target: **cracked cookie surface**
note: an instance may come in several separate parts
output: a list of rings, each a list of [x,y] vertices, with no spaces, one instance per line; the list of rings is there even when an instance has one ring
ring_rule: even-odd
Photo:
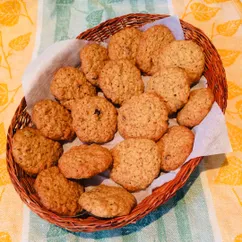
[[[95,216],[99,217],[108,218],[119,216],[128,215],[136,204],[136,200],[134,196],[123,188],[119,187],[109,186],[103,185],[99,185],[91,190],[82,194],[79,200],[80,205],[87,211]]]
[[[81,68],[85,75],[88,81],[92,84],[96,86],[98,86],[98,80],[100,72],[103,67],[108,59],[108,55],[107,50],[106,48],[96,43],[92,43],[94,44],[89,44],[82,48],[80,52]]]
[[[172,42],[168,45],[160,52],[156,52],[152,58],[154,63],[153,68],[151,72],[153,74],[157,72],[161,69],[172,67],[179,67],[185,70],[188,76],[190,85],[199,81],[202,74],[204,70],[205,63],[205,59],[203,51],[201,47],[194,42],[190,40],[177,40]]]
[[[121,142],[112,149],[113,161],[113,167],[110,176],[114,181],[122,186],[129,191],[133,192],[141,190],[147,188],[152,182],[159,174],[160,170],[161,155],[160,155],[158,147],[154,141],[146,139],[138,139],[130,138],[132,139],[127,139]]]
[[[68,109],[71,109],[71,107],[76,100],[82,98],[86,96],[95,96],[96,94],[96,88],[89,83],[82,72],[76,68],[72,67],[61,67],[55,74],[50,86],[51,92],[55,97],[57,99],[61,102],[60,103]]]
[[[213,104],[214,100],[214,96],[210,88],[202,88],[201,89],[193,90],[190,94],[190,96],[188,101],[184,107],[178,113],[177,118],[177,122],[181,125],[191,128],[199,124],[206,116],[209,112]]]
[[[127,60],[118,60],[116,61],[108,61],[100,73],[99,84],[105,96],[109,99],[115,104],[122,105],[123,102],[129,99],[133,96],[141,94],[144,90],[144,84],[140,72],[137,67]]]
[[[159,51],[164,47],[171,42],[175,40],[175,39],[171,31],[166,26],[162,25],[158,25],[151,27],[144,32],[142,34],[140,42],[137,53],[137,57],[136,58],[137,65],[142,71],[143,72],[149,75],[151,74],[152,67],[153,67],[152,57],[156,51],[160,52]]]
[[[168,127],[168,111],[165,103],[157,94],[153,93],[144,93],[140,95],[133,97],[122,105],[118,112],[118,129],[120,134],[125,138],[144,138],[151,139],[157,141],[166,131]]]
[[[47,100],[42,100],[36,103],[33,108],[32,117],[32,121],[44,136],[54,140],[72,140],[75,136],[75,134],[71,126],[72,122],[72,118],[71,115],[67,109],[66,109],[58,103],[54,101],[45,99]]]
[[[36,175],[41,171],[57,164],[59,158],[63,152],[63,149],[60,143],[51,140],[41,135],[39,130],[28,127],[23,128],[19,130],[18,129],[13,138],[12,150],[15,162],[19,164],[23,170],[25,170],[28,174],[32,175]]]
[[[80,179],[89,178],[94,176],[108,169],[112,162],[112,155],[108,149],[96,144],[89,145],[91,146],[86,145],[82,145],[73,147],[62,155],[58,162],[58,166],[63,175],[67,178]]]
[[[136,59],[138,47],[140,42],[141,35],[142,35],[141,31],[133,27],[129,27],[121,30],[112,36],[110,37],[110,41],[108,47],[108,53],[111,60],[115,60],[124,59],[130,60],[134,65],[136,63]]]
[[[176,169],[182,165],[190,154],[192,152],[194,140],[194,135],[192,131],[184,126],[174,126],[170,128],[169,128],[167,133],[157,142],[161,155],[161,170],[166,171],[171,171]]]
[[[82,210],[81,206],[79,205],[78,200],[84,191],[83,186],[75,182],[67,180],[57,167],[52,167],[47,169],[40,172],[35,181],[34,186],[40,199],[42,204],[48,209],[60,215],[71,216],[75,215]]]
[[[175,113],[187,103],[190,91],[190,88],[187,75],[185,71],[184,70],[180,68],[175,67],[173,68],[169,68],[162,70],[151,77],[148,82],[147,89],[149,91],[153,91],[162,97],[165,102],[169,112],[169,114]]]
[[[72,109],[73,127],[78,137],[82,142],[89,143],[104,143],[112,140],[117,129],[117,112],[114,106],[108,101],[102,97],[97,96],[95,97],[86,97],[76,102]]]

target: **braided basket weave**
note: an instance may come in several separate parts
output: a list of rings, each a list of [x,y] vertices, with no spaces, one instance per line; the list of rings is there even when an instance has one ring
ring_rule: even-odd
[[[62,217],[51,212],[42,206],[33,188],[34,179],[26,175],[23,171],[14,161],[12,153],[12,139],[17,129],[32,125],[31,119],[26,110],[26,103],[24,98],[23,98],[15,113],[9,128],[7,138],[7,165],[11,180],[15,189],[25,204],[34,212],[44,219],[56,225],[71,231],[76,232],[80,231],[89,232],[119,228],[131,223],[134,223],[145,216],[172,197],[176,194],[176,193],[185,183],[202,158],[196,158],[183,165],[175,179],[165,184],[153,191],[153,193],[136,206],[129,215],[110,219],[99,219],[91,216],[85,217]],[[214,93],[215,99],[224,113],[227,102],[227,88],[225,72],[219,55],[215,48],[206,35],[199,29],[181,20],[181,24],[185,35],[185,39],[191,39],[201,46],[204,50],[206,63],[205,67],[204,76],[208,79],[208,84]],[[128,26],[139,27],[150,22],[163,18],[168,17],[168,15],[132,14],[127,15],[108,20],[95,27],[80,34],[77,38],[82,39],[96,41],[104,41],[112,35],[122,29]]]

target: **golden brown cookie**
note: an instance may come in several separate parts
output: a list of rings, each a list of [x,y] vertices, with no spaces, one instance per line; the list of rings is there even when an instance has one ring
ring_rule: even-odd
[[[125,101],[129,99],[133,96],[141,94],[144,90],[144,84],[141,78],[140,71],[130,61],[126,60],[118,60],[116,61],[108,61],[102,70],[100,74],[99,81],[99,85],[106,97],[116,104],[121,104]]]
[[[165,103],[157,94],[153,93],[144,93],[140,95],[133,97],[122,105],[118,112],[118,128],[119,132],[125,139],[130,138],[144,138],[151,139],[157,141],[166,131],[168,127],[168,111]]]
[[[112,155],[108,149],[96,144],[89,145],[91,146],[86,145],[82,145],[73,147],[61,156],[58,163],[58,166],[63,175],[67,178],[80,179],[89,178],[98,174],[104,171],[109,168],[112,162]]]
[[[51,140],[41,135],[37,129],[27,127],[22,129],[21,129],[16,132],[13,138],[12,149],[13,155],[15,162],[19,164],[21,168],[31,175],[36,175],[41,171],[57,164],[59,158],[63,152],[62,146],[57,142]]]
[[[155,52],[159,51],[164,47],[171,42],[175,40],[175,39],[171,31],[166,26],[162,25],[157,25],[148,29],[144,32],[142,34],[141,40],[138,48],[136,62],[137,60],[137,65],[142,71],[143,72],[149,75],[151,74],[151,70],[153,66],[152,60],[152,56],[153,56]]]
[[[200,78],[204,70],[205,63],[205,59],[203,51],[201,47],[194,42],[190,40],[178,40],[172,42],[168,45],[160,52],[156,52],[154,56],[152,57],[154,65],[151,72],[153,74],[161,69],[172,67],[179,67],[185,70],[188,76],[190,85],[200,80]]]
[[[105,218],[110,218],[119,216],[128,215],[136,204],[136,200],[134,196],[123,188],[103,185],[99,185],[91,190],[82,194],[79,200],[79,204],[87,211],[95,216]]]
[[[137,52],[141,36],[141,31],[133,27],[127,27],[118,32],[112,36],[110,37],[110,41],[108,47],[108,53],[111,60],[115,60],[124,59],[130,60],[135,65]]]
[[[73,127],[78,137],[82,142],[89,143],[95,142],[96,143],[104,143],[112,140],[117,129],[117,112],[114,106],[109,102],[105,98],[97,96],[98,97],[86,97],[76,102],[72,109]]]
[[[72,140],[75,136],[75,134],[71,126],[72,122],[72,118],[69,112],[62,106],[56,102],[55,102],[51,100],[41,100],[34,105],[32,115],[32,121],[44,136],[54,140]]]
[[[41,202],[47,209],[60,215],[69,216],[73,216],[82,210],[81,206],[79,205],[78,200],[84,191],[83,187],[79,184],[72,181],[67,180],[60,172],[59,167],[51,167],[40,172],[35,181],[34,186],[37,193],[39,197]]]
[[[174,127],[169,128],[167,133],[157,142],[157,144],[161,153],[162,158],[161,159],[161,169],[164,171],[169,171],[174,170],[181,166],[185,161],[192,151],[193,147],[194,140],[194,136],[193,132],[189,129],[183,126],[172,126]]]
[[[158,147],[154,141],[146,139],[135,139],[131,138],[123,141],[114,147],[112,151],[113,159],[113,167],[110,175],[113,180],[117,183],[123,186],[127,190],[132,192],[141,190],[147,188],[158,175],[159,175],[161,158]]]
[[[214,101],[214,96],[210,88],[202,88],[198,89],[191,92],[190,95],[189,99],[187,103],[179,113],[178,112],[177,119],[178,123],[187,127],[193,127],[199,124],[206,116],[209,112],[211,108]]]
[[[181,108],[187,103],[190,91],[187,74],[184,70],[180,68],[175,67],[173,68],[168,68],[158,72],[153,76],[149,79],[147,87],[148,92],[149,91],[153,91],[155,92],[162,97],[165,102],[168,109],[169,113],[170,114],[174,113]]]
[[[96,94],[96,89],[88,82],[87,81],[84,75],[81,71],[76,68],[67,66],[69,67],[63,67],[58,70],[55,74],[50,87],[51,92],[55,97],[55,98],[59,100],[62,105],[69,109],[71,109],[72,104],[76,101],[74,100],[80,99],[86,96],[95,96]]]
[[[105,64],[108,59],[108,56],[107,49],[99,44],[93,43],[94,44],[89,44],[82,48],[80,52],[81,66],[82,71],[84,72],[87,79],[90,83],[96,86],[98,86],[98,80],[99,74],[101,70]]]

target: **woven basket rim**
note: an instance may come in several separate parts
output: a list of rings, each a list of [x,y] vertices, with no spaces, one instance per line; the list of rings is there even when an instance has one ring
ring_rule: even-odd
[[[24,125],[24,118],[26,118],[26,103],[25,98],[23,98],[14,115],[8,130],[7,141],[7,168],[13,185],[23,202],[34,212],[44,219],[65,229],[75,232],[81,231],[88,232],[118,228],[137,221],[145,216],[162,204],[163,204],[176,194],[176,193],[186,182],[190,175],[200,162],[202,157],[195,158],[183,165],[176,178],[169,182],[154,190],[152,194],[146,198],[132,211],[130,215],[103,220],[92,217],[88,217],[87,219],[73,218],[68,218],[57,215],[49,211],[36,201],[30,190],[26,189],[25,184],[29,182],[21,180],[22,173],[17,164],[14,162],[12,154],[12,138],[16,130]],[[113,31],[116,31],[117,25],[121,28],[125,26],[140,26],[152,21],[170,16],[171,15],[151,14],[129,14],[113,18],[99,24],[99,25],[85,31],[76,37],[79,39],[95,40],[104,38]],[[205,34],[201,30],[182,20],[180,20],[185,34],[191,30],[191,32],[201,37],[202,43],[208,46],[209,51],[213,52],[213,56],[207,58],[213,58],[217,59],[214,63],[218,70],[214,69],[217,75],[217,71],[221,75],[217,77],[218,83],[209,83],[215,95],[215,100],[217,101],[223,112],[225,112],[227,101],[227,86],[225,72],[219,55],[214,46]],[[208,66],[204,74],[212,75],[209,67]],[[102,35],[104,32],[104,37]]]

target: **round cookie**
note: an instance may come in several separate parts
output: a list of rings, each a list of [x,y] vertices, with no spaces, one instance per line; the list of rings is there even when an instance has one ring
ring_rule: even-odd
[[[190,154],[192,152],[194,140],[194,136],[193,132],[189,129],[183,126],[174,126],[170,128],[169,128],[167,133],[157,142],[157,144],[161,153],[161,170],[166,171],[171,171],[176,169],[182,165]]]
[[[101,70],[105,64],[108,59],[108,56],[107,49],[99,44],[93,43],[94,44],[89,44],[82,48],[80,52],[81,68],[85,75],[88,81],[92,84],[96,86],[98,86],[98,82],[99,74]]]
[[[27,127],[22,129],[21,129],[16,132],[13,138],[12,149],[13,155],[15,162],[19,164],[22,169],[31,175],[36,175],[41,171],[57,164],[59,158],[63,152],[62,146],[57,142],[51,140],[41,135],[38,130],[31,128]]]
[[[168,113],[167,108],[165,103],[157,94],[153,93],[144,93],[140,95],[133,97],[122,105],[118,112],[118,128],[119,132],[125,139],[130,138],[144,138],[151,139],[155,141],[159,140],[161,136],[165,133],[168,127]]]
[[[82,145],[73,147],[61,156],[58,163],[58,166],[63,175],[67,178],[80,179],[89,178],[98,174],[104,171],[109,168],[112,162],[112,155],[108,149],[98,145],[94,144],[89,146],[87,145]]]
[[[143,72],[149,75],[151,74],[151,70],[153,66],[152,60],[152,56],[153,56],[155,52],[159,51],[164,47],[171,42],[175,40],[175,39],[171,31],[166,26],[162,25],[158,25],[151,27],[144,32],[143,31],[142,35],[138,49],[136,59],[137,65],[142,71]]]
[[[114,181],[122,186],[129,191],[133,192],[141,190],[147,188],[158,175],[159,175],[161,158],[158,147],[154,141],[146,139],[127,139],[121,142],[113,148],[112,153],[114,161],[110,176]]]
[[[34,105],[32,115],[32,121],[44,136],[54,140],[72,140],[75,136],[75,134],[71,126],[72,122],[72,119],[70,113],[62,106],[56,102],[55,102],[51,100],[41,100]]]
[[[71,109],[72,104],[76,101],[75,100],[83,98],[85,96],[95,96],[96,94],[96,89],[88,82],[87,81],[84,75],[81,71],[76,68],[72,67],[61,67],[55,74],[50,87],[51,92],[55,97],[57,99],[61,102],[60,103],[68,109]]]
[[[78,200],[81,195],[84,191],[83,187],[79,184],[72,181],[67,180],[57,167],[51,167],[40,172],[35,181],[34,187],[39,197],[41,202],[47,209],[60,215],[69,216],[73,216],[82,210],[81,206],[79,205]]]
[[[98,185],[100,186],[95,187],[91,190],[82,194],[79,200],[79,204],[87,211],[95,216],[105,218],[110,218],[119,216],[128,215],[136,204],[136,200],[134,196],[121,187],[117,187],[102,185]]]
[[[198,89],[191,92],[190,95],[189,99],[187,103],[179,113],[178,112],[177,119],[178,123],[181,125],[191,128],[199,124],[206,116],[209,112],[211,108],[214,101],[214,96],[210,88],[202,88]]]
[[[112,60],[126,59],[131,61],[135,65],[137,52],[141,36],[141,31],[133,27],[129,27],[123,29],[112,36],[110,37],[110,41],[108,46],[108,50],[109,58]]]
[[[104,143],[112,140],[117,129],[117,112],[114,106],[103,97],[95,96],[97,97],[86,97],[76,102],[72,109],[73,127],[78,137],[82,142],[89,143],[95,142],[96,143]]]
[[[155,75],[150,78],[148,82],[147,89],[149,91],[153,91],[155,92],[162,97],[165,102],[168,109],[169,113],[170,114],[174,113],[181,108],[187,103],[190,91],[190,87],[188,82],[188,78],[186,73],[183,69],[175,67],[173,68],[168,68],[156,73]]]
[[[100,74],[99,81],[99,85],[106,97],[116,104],[121,104],[125,101],[129,99],[133,96],[141,94],[144,90],[144,84],[141,78],[140,71],[130,61],[126,60],[118,60],[116,61],[108,61],[102,70]]]
[[[201,47],[194,42],[190,40],[178,40],[172,42],[163,49],[162,52],[157,52],[153,57],[153,61],[154,65],[151,72],[153,74],[161,69],[169,67],[179,67],[185,70],[188,76],[189,80],[189,84],[191,85],[199,80],[204,70],[205,63],[205,59],[203,51]]]

